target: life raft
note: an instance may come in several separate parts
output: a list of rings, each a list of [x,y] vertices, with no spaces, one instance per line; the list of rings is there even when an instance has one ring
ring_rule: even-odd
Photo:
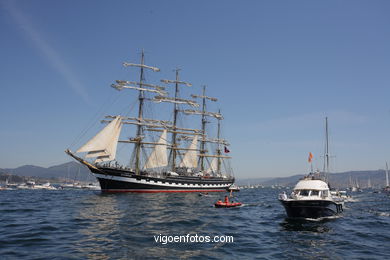
[[[239,202],[227,202],[217,201],[214,205],[216,206],[214,207],[221,208],[227,208],[240,206],[243,204]]]

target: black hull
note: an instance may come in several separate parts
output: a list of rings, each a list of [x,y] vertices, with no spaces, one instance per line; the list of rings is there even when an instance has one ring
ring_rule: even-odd
[[[280,200],[286,211],[288,218],[309,218],[313,219],[324,218],[334,216],[342,212],[343,210],[342,204],[329,200]]]
[[[98,169],[90,168],[91,171],[99,181],[102,192],[148,192],[152,193],[161,192],[225,192],[234,182],[234,178],[227,179],[214,177],[210,178],[205,178],[190,176],[177,176],[155,177],[150,176],[144,173],[137,175],[132,171],[114,168],[107,168],[99,167]]]

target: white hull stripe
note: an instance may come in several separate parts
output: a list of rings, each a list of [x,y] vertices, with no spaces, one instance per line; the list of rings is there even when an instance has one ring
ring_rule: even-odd
[[[93,174],[98,178],[110,180],[120,181],[125,182],[138,184],[155,185],[168,187],[181,188],[225,188],[230,187],[231,184],[195,184],[179,183],[177,184],[173,182],[171,184],[167,183],[170,181],[166,180],[164,184],[162,181],[153,182],[155,181],[146,181],[145,179],[137,180],[136,178],[132,178],[119,176],[106,175],[102,174],[95,174],[97,173]]]

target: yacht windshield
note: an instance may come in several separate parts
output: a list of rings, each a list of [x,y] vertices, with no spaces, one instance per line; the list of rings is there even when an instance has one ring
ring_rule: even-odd
[[[319,196],[320,191],[316,190],[300,190],[299,193],[300,196]]]

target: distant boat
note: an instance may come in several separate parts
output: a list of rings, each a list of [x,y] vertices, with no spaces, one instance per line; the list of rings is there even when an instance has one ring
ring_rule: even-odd
[[[35,184],[34,189],[52,190],[57,190],[57,188],[53,186],[48,182],[41,184]]]
[[[240,188],[234,184],[233,184],[227,188],[227,191],[237,192],[240,191]]]
[[[15,184],[9,184],[8,182],[8,178],[6,178],[5,184],[2,186],[0,186],[0,190],[14,190],[12,189],[16,188],[17,185]]]
[[[30,180],[25,183],[21,184],[17,186],[17,189],[34,189],[35,185],[35,181],[32,181]]]
[[[351,196],[347,194],[347,191],[339,190],[332,190],[330,191],[332,196],[334,200],[343,202],[347,202],[351,201],[352,197]]]
[[[83,188],[81,184],[77,182],[73,182],[75,183],[69,183],[61,184],[61,188],[66,189],[81,189]]]
[[[101,188],[99,184],[100,183],[89,183],[85,185],[81,185],[82,190],[83,189],[92,190],[101,190]]]
[[[37,189],[46,190],[58,190],[48,182],[41,184],[36,184],[35,181],[30,180],[23,184],[18,185],[17,188],[20,189],[30,189],[39,190]]]
[[[72,183],[69,183],[69,182],[61,184],[61,188],[64,189],[81,189],[83,188],[83,184],[82,186],[79,182],[76,182],[77,176],[80,176],[80,167],[79,166],[78,171],[77,175],[74,178]],[[69,174],[69,166],[68,168],[68,176]]]
[[[284,207],[289,218],[306,218],[315,219],[337,215],[343,211],[343,201],[338,199],[334,199],[331,194],[325,173],[329,172],[329,161],[328,138],[328,122],[326,117],[326,138],[324,160],[324,173],[317,172],[315,173],[311,172],[297,183],[293,190],[293,191],[289,198],[286,193],[279,194],[279,200]],[[310,152],[309,157],[310,164],[312,160],[312,155]]]
[[[367,183],[367,188],[370,189],[372,188],[371,179],[369,176]]]
[[[389,177],[388,169],[388,165],[386,161],[386,173],[385,171],[386,175],[386,185],[383,189],[384,192],[390,193]]]
[[[356,178],[352,185],[353,185],[351,189],[352,192],[361,192],[362,190],[360,188],[359,183],[357,178]]]

